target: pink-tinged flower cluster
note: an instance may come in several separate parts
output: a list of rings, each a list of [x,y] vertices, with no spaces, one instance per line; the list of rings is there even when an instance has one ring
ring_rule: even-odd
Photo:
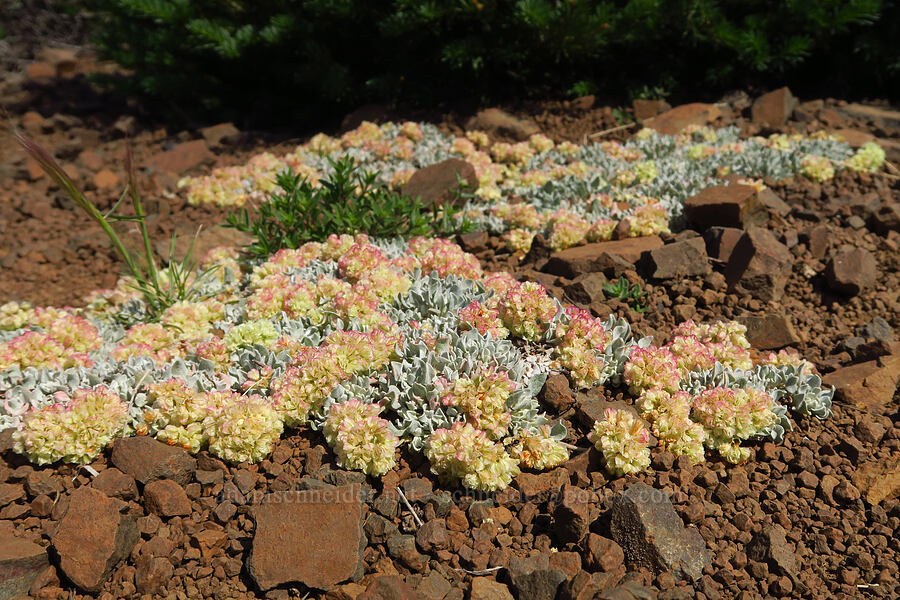
[[[231,363],[230,353],[224,341],[218,338],[212,338],[211,340],[198,344],[195,352],[197,357],[211,361],[213,363],[215,371],[219,373],[226,373]]]
[[[513,252],[519,253],[523,255],[527,254],[530,250],[536,234],[532,231],[520,228],[507,230],[502,236],[508,249]]]
[[[507,453],[502,444],[492,442],[485,432],[468,423],[456,422],[449,428],[438,429],[431,434],[426,445],[425,452],[433,472],[445,478],[460,482],[467,488],[483,491],[493,491],[507,487],[515,476],[520,472],[516,460]]]
[[[707,438],[704,428],[690,419],[692,397],[686,392],[680,391],[672,393],[657,389],[645,392],[638,401],[642,417],[650,423],[654,434],[673,454],[687,457],[694,465],[704,461],[704,444]]]
[[[736,322],[718,322],[710,324],[697,324],[690,320],[682,323],[673,331],[673,341],[679,337],[694,337],[700,340],[714,360],[721,363],[726,367],[738,369],[751,369],[753,365],[749,351],[750,345],[746,338],[746,326]]]
[[[535,230],[540,228],[543,224],[543,218],[533,205],[525,203],[517,203],[513,204],[501,204],[493,209],[494,215],[503,220],[508,227],[513,228],[519,228]]]
[[[585,236],[586,241],[591,243],[608,241],[612,239],[613,232],[617,225],[617,221],[606,219],[597,219],[590,227],[586,233]]]
[[[239,253],[236,248],[227,246],[216,246],[208,251],[202,258],[199,266],[201,270],[215,269],[214,276],[220,281],[224,281],[226,277],[230,275],[233,280],[238,281],[242,278],[242,270],[238,261],[239,257]]]
[[[638,237],[652,235],[669,232],[669,218],[664,206],[661,204],[653,203],[637,207],[628,218],[630,223],[629,235],[632,237]]]
[[[209,394],[199,393],[192,389],[181,379],[174,378],[163,382],[151,384],[148,391],[148,407],[143,414],[144,424],[138,428],[138,433],[152,435],[169,445],[178,446],[192,452],[199,452],[208,442],[206,431],[214,415],[220,409],[222,402],[221,393]]]
[[[446,385],[441,401],[443,405],[455,407],[466,415],[466,421],[486,432],[491,439],[500,439],[506,434],[511,420],[511,415],[507,409],[506,403],[511,393],[516,390],[516,385],[505,372],[499,371],[493,367],[489,367],[470,377],[462,377]]]
[[[591,223],[579,216],[564,210],[559,210],[551,218],[552,227],[548,239],[548,243],[551,248],[558,251],[574,246],[583,242],[587,233],[591,227]]]
[[[148,357],[159,363],[164,363],[185,355],[183,349],[179,347],[174,330],[167,328],[160,323],[140,323],[129,328],[119,346],[113,350],[113,358],[120,361],[125,361],[129,358],[136,357]]]
[[[346,373],[353,374],[369,371],[376,371],[388,364],[395,353],[395,349],[400,340],[400,336],[379,330],[364,332],[339,330],[331,333],[326,337],[321,346],[330,349],[340,368]]]
[[[273,275],[282,275],[291,269],[300,268],[307,265],[310,260],[318,257],[319,251],[314,247],[307,247],[299,249],[284,249],[280,250],[273,255],[265,262],[255,267],[251,273],[250,278],[250,284],[253,289],[261,286],[266,278]]]
[[[388,421],[378,416],[381,410],[378,404],[366,404],[354,399],[346,402],[331,405],[323,429],[327,441],[333,448],[338,458],[338,463],[342,468],[362,471],[370,475],[379,476],[384,474],[396,465],[395,452],[401,441],[390,430]]]
[[[338,362],[335,350],[327,347],[309,347],[294,357],[294,366],[289,367],[283,375],[273,380],[271,384],[273,404],[283,417],[286,425],[292,427],[306,423],[310,412],[321,408],[324,400],[338,384],[350,378],[351,374],[344,370]]]
[[[629,162],[639,160],[643,155],[640,150],[633,148],[628,148],[618,141],[610,140],[602,142],[600,145],[604,152],[615,158]]]
[[[670,349],[663,347],[649,346],[645,348],[634,347],[624,367],[624,378],[632,394],[639,396],[648,390],[657,389],[673,392],[677,390],[680,379],[677,366],[677,359]]]
[[[379,329],[385,331],[392,331],[396,326],[386,314],[378,310],[380,302],[371,294],[371,290],[355,287],[351,291],[338,293],[332,300],[331,308],[338,317],[345,321],[355,320],[370,330]]]
[[[765,359],[765,363],[778,367],[785,366],[800,367],[800,374],[807,375],[816,373],[816,368],[811,362],[805,359],[794,349],[785,348],[775,353],[769,353]]]
[[[509,331],[504,327],[498,313],[496,296],[485,302],[474,301],[459,311],[458,316],[460,329],[465,331],[472,329],[476,330],[483,335],[489,334],[496,339],[504,339],[509,336]]]
[[[136,281],[131,276],[123,276],[118,279],[116,285],[113,289],[102,289],[93,291],[84,298],[84,303],[87,311],[93,314],[100,315],[111,315],[117,313],[122,305],[129,301],[141,298],[140,292],[135,289]]]
[[[485,288],[493,291],[496,297],[502,297],[510,290],[519,285],[519,282],[510,273],[503,271],[499,271],[488,274],[481,281]]]
[[[537,341],[546,333],[551,322],[558,313],[559,308],[555,300],[547,294],[546,288],[537,282],[523,282],[508,290],[500,301],[498,308],[500,317],[504,326],[513,335],[531,341]]]
[[[61,460],[68,463],[85,464],[93,460],[111,441],[124,433],[128,420],[128,408],[121,398],[104,386],[75,390],[71,398],[61,392],[57,394],[57,403],[41,408],[34,409],[24,415],[19,429],[13,433],[13,449],[17,452],[26,455],[30,462],[41,465],[53,463]]]
[[[513,165],[522,165],[532,158],[535,154],[535,150],[528,142],[520,142],[515,144],[511,144],[503,142],[499,142],[492,145],[490,151],[494,160],[500,163],[505,163]]]
[[[367,289],[369,294],[383,302],[389,302],[398,296],[406,293],[412,285],[411,277],[386,265],[382,264],[362,274],[357,283],[358,287]]]
[[[604,419],[596,421],[593,429],[588,437],[598,451],[603,454],[607,470],[613,475],[624,475],[636,473],[646,470],[650,465],[650,434],[639,419],[628,410],[608,408],[604,414]]]
[[[423,274],[435,272],[441,277],[446,277],[452,275],[475,280],[479,279],[483,274],[479,261],[474,255],[465,252],[456,244],[445,239],[416,237],[409,241],[410,252],[418,258]]]
[[[703,391],[693,399],[692,419],[702,425],[707,433],[710,445],[716,448],[729,461],[736,457],[749,457],[749,452],[744,449],[736,449],[739,442],[761,433],[770,427],[778,417],[771,409],[774,404],[772,397],[765,391],[754,388],[733,389],[717,387]]]
[[[370,244],[354,244],[342,255],[338,261],[338,267],[340,275],[351,282],[355,282],[366,272],[371,271],[385,263],[387,259],[379,248]]]
[[[226,332],[223,340],[228,350],[233,351],[243,347],[258,345],[269,348],[279,339],[279,335],[272,321],[267,319],[259,319],[261,320],[249,321],[234,326]]]
[[[0,306],[0,330],[7,331],[13,331],[24,327],[34,318],[34,307],[28,303],[22,303],[11,301]]]
[[[32,367],[40,369],[58,369],[77,366],[90,366],[94,363],[86,353],[73,353],[63,345],[47,334],[34,331],[28,331],[6,343],[0,343],[0,370],[15,366],[22,368]]]
[[[161,322],[165,327],[174,330],[178,340],[200,340],[209,336],[212,323],[223,319],[225,315],[224,305],[220,302],[213,300],[206,300],[199,302],[179,302],[166,309],[161,316]]]
[[[695,335],[680,335],[674,337],[665,347],[669,349],[675,357],[679,376],[683,377],[695,369],[700,369],[704,370],[712,368],[715,364],[716,360],[710,348]]]
[[[832,179],[835,173],[834,168],[830,160],[826,157],[822,156],[808,155],[801,160],[799,170],[801,174],[817,182],[823,182]]]
[[[219,394],[231,394],[231,397],[221,403],[221,408],[215,415],[207,432],[209,443],[209,451],[216,456],[230,463],[259,462],[271,453],[283,430],[284,426],[281,416],[270,400],[259,395],[240,395],[228,392],[213,392]]]
[[[515,439],[514,443],[509,449],[510,454],[519,461],[519,467],[538,470],[546,470],[557,466],[568,460],[569,452],[563,444],[552,437],[550,425],[543,425],[532,431],[523,429]]]
[[[558,327],[557,332],[563,337],[556,349],[557,359],[560,365],[568,369],[572,382],[579,388],[591,387],[601,380],[605,363],[602,357],[609,335],[604,328],[601,320],[595,318],[587,311],[571,306],[566,309],[567,321]]]

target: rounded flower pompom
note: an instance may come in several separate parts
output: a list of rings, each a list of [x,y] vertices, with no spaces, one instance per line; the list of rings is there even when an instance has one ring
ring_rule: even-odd
[[[509,449],[510,454],[518,460],[521,467],[538,470],[545,470],[558,466],[569,459],[569,452],[563,444],[552,437],[549,425],[542,425],[534,431],[523,429],[515,439],[514,443]]]
[[[341,467],[347,469],[359,470],[370,475],[379,476],[384,474],[396,465],[395,452],[400,443],[400,439],[390,431],[388,421],[378,416],[382,407],[376,404],[366,404],[354,399],[346,402],[331,405],[323,430],[327,441],[334,449]]]
[[[604,419],[596,421],[589,438],[597,450],[603,454],[607,469],[612,475],[623,475],[637,473],[647,469],[650,465],[649,433],[642,423],[628,410],[607,408],[604,414]]]
[[[556,301],[547,294],[546,288],[537,282],[523,282],[509,290],[499,302],[499,314],[504,326],[514,335],[530,341],[537,341],[546,333],[552,321],[559,311]]]
[[[69,463],[84,464],[91,462],[111,441],[124,433],[129,418],[128,407],[119,396],[103,385],[93,388],[79,389],[74,391],[71,398],[61,392],[56,395],[58,402],[52,405],[31,410],[23,416],[20,429],[13,433],[13,449],[18,453],[26,455],[31,462],[40,465],[61,461]]]
[[[284,426],[281,416],[274,408],[271,401],[259,395],[238,396],[235,392],[230,400],[224,403],[205,433],[209,439],[209,449],[212,454],[230,463],[259,462],[271,453],[283,430]]]
[[[661,347],[649,346],[645,348],[636,347],[631,350],[631,354],[624,367],[624,377],[632,394],[639,396],[646,390],[657,389],[673,392],[677,390],[680,378],[678,373],[676,356],[667,348]]]
[[[506,452],[502,444],[490,442],[485,432],[467,423],[456,422],[449,429],[441,428],[432,433],[426,444],[425,453],[431,464],[433,473],[452,480],[458,480],[467,488],[482,491],[493,491],[507,487],[515,476],[520,472],[516,460]]]

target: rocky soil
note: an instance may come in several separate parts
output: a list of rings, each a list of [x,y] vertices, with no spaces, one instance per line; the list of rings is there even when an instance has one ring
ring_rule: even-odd
[[[690,228],[673,235],[590,244],[553,254],[539,241],[521,262],[487,234],[468,234],[458,241],[487,267],[543,282],[556,296],[603,316],[618,312],[642,334],[662,338],[682,320],[736,319],[748,325],[750,341],[759,352],[794,346],[838,389],[832,419],[801,419],[782,445],[758,444],[750,461],[736,467],[712,460],[697,467],[656,448],[650,473],[608,480],[593,449],[573,452],[573,459],[552,472],[520,474],[508,490],[487,496],[447,487],[412,455],[379,480],[339,469],[319,432],[292,434],[262,464],[231,466],[144,438],[123,439],[89,468],[31,466],[9,450],[9,434],[0,439],[0,598],[248,598],[282,598],[476,600],[759,598],[896,598],[900,593],[900,395],[900,342],[900,173],[890,166],[873,176],[845,173],[822,185],[801,177],[769,184],[768,194],[739,186],[711,188],[688,202]],[[177,177],[240,161],[264,148],[285,152],[297,140],[241,131],[229,124],[176,133],[108,108],[86,81],[85,72],[104,68],[83,51],[46,48],[32,61],[3,73],[0,91],[10,122],[49,148],[98,202],[108,207],[121,193],[126,138],[132,141],[157,240],[177,231],[190,237],[202,224],[201,244],[228,240],[221,209],[186,206],[176,192]],[[0,146],[0,299],[28,300],[37,304],[77,305],[90,290],[113,285],[117,262],[101,233],[64,198],[6,136]],[[900,158],[900,113],[887,107],[821,99],[795,104],[785,89],[757,99],[734,93],[719,104],[676,107],[636,101],[633,111],[662,131],[691,123],[738,124],[746,134],[840,129],[853,145],[877,138],[895,164]],[[520,119],[511,125],[496,114],[478,117],[500,138],[515,138],[522,127],[578,143],[619,126],[611,109],[584,99],[508,108]],[[593,420],[608,403],[624,400],[607,390],[574,393],[563,376],[551,376],[540,398],[548,413],[565,421],[582,449]],[[648,309],[641,313],[604,293],[603,284],[623,276],[648,292]],[[447,130],[460,129],[472,115],[448,114],[439,119]],[[374,113],[370,108],[348,117],[347,126]],[[634,129],[623,128],[602,136],[621,139]]]

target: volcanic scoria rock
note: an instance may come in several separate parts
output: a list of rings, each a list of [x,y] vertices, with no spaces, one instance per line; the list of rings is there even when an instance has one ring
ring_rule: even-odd
[[[749,227],[735,246],[725,270],[725,277],[730,288],[741,288],[756,298],[766,301],[780,299],[783,294],[785,285],[791,273],[793,257],[787,247],[780,243],[770,231],[757,227]]]
[[[47,552],[44,548],[32,542],[21,538],[9,537],[0,535],[0,599],[24,598],[33,582],[49,564]]]
[[[363,507],[360,485],[341,486],[311,490],[276,492],[266,495],[251,513],[256,526],[247,563],[249,575],[263,591],[287,583],[301,583],[309,587],[327,590],[340,583],[350,580],[358,580],[363,574],[362,553],[367,543],[363,530]]]
[[[548,555],[539,554],[525,558],[514,557],[510,560],[508,568],[509,577],[513,588],[516,592],[518,600],[552,600],[556,595],[558,587],[567,579],[565,572],[557,568],[551,568]]]
[[[63,572],[77,587],[89,592],[97,592],[117,564],[129,555],[139,537],[135,517],[120,513],[124,503],[90,487],[81,487],[70,494],[68,509],[60,521],[58,529],[52,540],[52,545],[59,557],[59,565]]]
[[[708,256],[716,260],[727,264],[734,249],[744,232],[742,229],[727,227],[711,227],[704,232],[703,237],[706,244],[706,248]]]
[[[627,561],[659,572],[667,570],[677,577],[688,577],[696,581],[702,576],[704,568],[712,564],[703,539],[696,527],[685,527],[665,493],[644,484],[638,483],[632,485],[613,502],[610,529],[614,540],[623,548]]]
[[[118,439],[113,446],[111,461],[119,470],[132,476],[140,483],[146,484],[159,479],[170,479],[183,486],[191,481],[198,462],[183,449],[170,446],[150,437],[138,436]]]
[[[146,485],[144,489],[145,503],[149,511],[162,517],[183,516],[191,514],[191,503],[183,487],[171,480],[165,479],[155,481]]]
[[[877,261],[867,250],[859,248],[842,251],[834,255],[828,263],[825,272],[827,283],[831,289],[842,294],[853,296],[858,294],[864,289],[874,286],[878,273]]]
[[[761,315],[750,315],[739,317],[737,321],[748,327],[746,336],[752,347],[761,350],[772,350],[795,344],[800,341],[790,319],[784,314],[771,312]]]
[[[690,103],[673,108],[645,121],[644,125],[664,135],[675,135],[685,128],[691,125],[704,126],[721,116],[721,112],[714,104],[698,103]]]
[[[543,270],[548,273],[573,279],[582,274],[593,272],[604,272],[614,264],[613,256],[632,264],[638,261],[643,253],[663,246],[663,241],[656,235],[637,238],[630,238],[616,241],[593,243],[569,248],[551,255]]]
[[[560,495],[557,500],[553,515],[554,523],[554,531],[561,543],[578,543],[587,532],[590,522],[590,508],[589,501],[591,494],[587,491],[572,485],[564,485]]]
[[[715,226],[735,228],[745,228],[752,225],[763,225],[768,218],[768,212],[759,199],[757,190],[751,186],[738,184],[708,187],[684,201],[685,217],[702,231]]]
[[[747,555],[751,560],[768,563],[771,568],[780,573],[794,577],[799,573],[799,567],[793,550],[788,543],[785,536],[785,530],[779,525],[765,526],[760,532],[755,535],[747,547]]]
[[[751,108],[752,122],[773,129],[782,128],[798,103],[787,87],[783,87],[776,90],[766,93],[755,100]]]
[[[875,360],[843,367],[826,375],[823,379],[824,384],[834,387],[836,399],[876,414],[884,413],[889,410],[889,406],[900,381],[900,355],[893,354],[880,357]]]
[[[460,181],[471,190],[478,187],[478,180],[474,167],[466,161],[459,159],[449,159],[418,169],[402,188],[402,193],[415,198],[419,198],[426,207],[456,202],[457,198],[456,192],[461,190]]]
[[[526,141],[530,136],[540,132],[540,128],[532,121],[525,119],[520,119],[498,108],[489,108],[479,112],[469,120],[466,126],[467,130],[483,130],[490,134],[512,137],[520,141]]]
[[[700,237],[695,237],[650,250],[646,255],[645,263],[650,277],[662,280],[709,274],[711,269],[708,259],[705,241]]]

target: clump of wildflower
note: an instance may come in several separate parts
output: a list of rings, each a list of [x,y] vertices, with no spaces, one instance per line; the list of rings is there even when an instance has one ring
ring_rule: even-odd
[[[74,390],[71,398],[61,392],[56,395],[57,402],[48,406],[34,409],[24,415],[19,429],[13,433],[13,449],[18,453],[26,455],[31,462],[39,465],[48,464],[61,460],[68,463],[85,464],[93,460],[114,439],[124,433],[128,420],[128,408],[120,397],[104,386]]]
[[[250,278],[251,287],[257,287],[267,276],[278,274],[283,274],[292,269],[300,268],[306,265],[310,261],[309,250],[291,249],[282,249],[277,252],[266,261],[253,269]]]
[[[195,352],[197,357],[208,360],[212,362],[216,371],[222,373],[226,372],[231,363],[230,357],[230,353],[224,341],[218,338],[214,338],[210,340],[199,344],[198,345]]]
[[[632,349],[630,356],[624,367],[624,377],[632,394],[639,396],[646,390],[657,389],[673,392],[677,390],[680,378],[678,373],[676,356],[668,348],[662,347],[649,346],[645,348],[636,347]]]
[[[86,366],[94,363],[86,354],[70,354],[64,346],[46,334],[34,331],[28,331],[8,342],[0,343],[0,370],[15,366],[22,368],[31,367],[42,369],[56,369],[68,366]]]
[[[508,374],[491,367],[471,377],[461,377],[450,384],[446,389],[441,399],[442,405],[455,407],[465,414],[467,421],[487,432],[492,439],[499,439],[505,435],[511,421],[511,415],[507,409],[506,403],[510,395],[516,388],[516,384],[509,378]]]
[[[538,341],[547,331],[551,322],[558,313],[559,308],[555,300],[547,294],[546,288],[535,282],[523,282],[509,290],[501,300],[498,307],[501,320],[506,328],[514,335],[530,341]]]
[[[472,130],[466,132],[466,138],[478,147],[484,149],[482,148],[487,148],[490,144],[490,140],[488,136],[484,131],[478,130]]]
[[[590,227],[585,235],[585,239],[589,242],[599,242],[608,241],[612,239],[613,232],[617,225],[617,221],[606,219],[597,219]]]
[[[380,265],[369,271],[365,272],[358,280],[358,284],[372,290],[375,296],[382,301],[388,302],[397,296],[404,294],[410,289],[412,282],[408,276],[395,270],[386,265]]]
[[[834,168],[830,160],[825,156],[808,155],[801,160],[799,169],[800,173],[812,180],[819,182],[823,182],[834,178]]]
[[[736,389],[717,387],[703,391],[693,399],[692,419],[703,426],[708,436],[708,444],[717,449],[728,460],[742,454],[749,455],[749,451],[735,450],[738,443],[763,432],[775,422],[777,415],[770,409],[774,404],[773,400],[765,391],[754,388],[746,388]]]
[[[461,481],[464,486],[473,490],[492,491],[505,488],[519,472],[517,461],[506,452],[502,444],[491,442],[486,433],[468,423],[456,422],[450,429],[442,428],[433,432],[427,441],[425,453],[431,464],[433,472],[448,479]]]
[[[251,321],[240,324],[233,327],[225,334],[224,343],[229,350],[233,351],[239,348],[255,345],[259,345],[267,347],[278,339],[279,335],[272,321],[267,319],[260,319],[262,320]]]
[[[658,171],[656,161],[651,160],[634,163],[632,168],[634,169],[637,179],[642,183],[649,183],[658,176]]]
[[[554,146],[554,142],[547,136],[539,133],[531,135],[528,142],[531,147],[538,152],[546,152],[552,150]]]
[[[294,358],[295,365],[288,368],[283,375],[274,379],[271,384],[273,404],[282,415],[287,426],[291,427],[306,423],[311,410],[319,410],[324,400],[340,382],[350,378],[350,374],[339,365],[334,349],[325,347],[306,348]]]
[[[329,334],[322,343],[322,347],[329,348],[333,353],[334,358],[343,371],[352,374],[368,371],[377,371],[389,362],[399,338],[388,333],[378,330],[366,332],[338,330]]]
[[[650,434],[641,421],[627,410],[608,408],[604,414],[604,419],[596,421],[589,438],[597,450],[603,454],[608,472],[615,475],[623,475],[641,472],[650,466]]]
[[[479,301],[474,301],[459,311],[458,316],[460,329],[464,330],[475,329],[483,335],[489,334],[496,339],[504,339],[509,336],[509,331],[504,327],[499,315],[497,308],[497,303],[488,301],[483,303]]]
[[[508,249],[513,252],[517,252],[522,254],[526,254],[530,251],[534,238],[536,234],[532,231],[521,228],[517,228],[506,231],[502,236]]]
[[[563,444],[552,437],[550,425],[540,425],[535,431],[524,429],[519,433],[509,451],[512,456],[518,460],[521,467],[538,470],[546,470],[557,466],[568,460],[569,452]]]
[[[355,399],[345,402],[331,405],[323,430],[327,441],[334,449],[341,467],[347,469],[359,470],[374,476],[381,476],[396,465],[395,451],[401,441],[390,430],[388,421],[378,416],[381,409],[380,405],[362,403]]]
[[[240,396],[233,392],[230,401],[223,403],[221,411],[216,414],[212,424],[206,431],[209,441],[209,452],[230,463],[259,462],[271,453],[284,428],[281,416],[275,409],[271,401],[259,395]]]
[[[168,362],[177,357],[182,356],[182,350],[178,347],[174,330],[165,327],[159,323],[141,323],[130,327],[120,345],[113,352],[113,357],[117,360],[124,361],[130,357],[145,356],[149,357],[158,363]]]
[[[713,367],[716,361],[710,349],[696,336],[691,335],[687,336],[675,336],[665,347],[669,349],[676,358],[677,368],[679,375],[683,377],[695,369],[709,369]]]
[[[316,289],[314,285],[308,282],[302,282],[286,288],[287,293],[282,300],[281,308],[291,319],[308,318],[314,322],[319,321],[321,316],[318,307]],[[248,301],[248,318],[255,318],[250,315],[250,304]],[[267,318],[274,316],[274,313],[259,316]]]
[[[692,401],[690,394],[680,391],[672,393],[656,389],[645,392],[638,401],[642,417],[651,423],[653,433],[674,455],[685,456],[694,464],[704,461],[704,443],[707,437],[705,431],[701,425],[691,420],[690,416]]]
[[[704,345],[715,361],[719,362],[728,368],[741,369],[749,369],[753,366],[749,351],[750,344],[746,337],[746,326],[733,321],[721,321],[710,324],[697,324],[689,320],[680,324],[673,332],[675,338],[682,336],[698,338]]]
[[[588,221],[577,215],[566,211],[563,211],[554,216],[552,228],[549,235],[548,243],[551,248],[558,251],[562,250],[583,242],[587,233],[590,229],[591,225]]]
[[[0,330],[9,331],[13,331],[24,327],[34,318],[34,307],[28,303],[22,303],[11,301],[0,306]]]
[[[800,367],[800,373],[803,375],[808,375],[816,372],[815,366],[809,361],[805,359],[794,349],[784,348],[777,353],[769,353],[765,359],[765,363],[778,367],[783,366],[787,366]]]
[[[199,302],[188,302],[184,301],[176,303],[166,309],[160,318],[163,325],[176,331],[179,338],[185,340],[201,339],[208,336],[212,323],[224,318],[224,305],[214,300],[206,300]]]
[[[878,170],[884,162],[886,157],[885,151],[875,142],[867,142],[860,147],[853,156],[846,161],[844,166],[849,169],[856,171],[867,172],[874,172]]]
[[[486,289],[493,290],[496,297],[501,297],[506,294],[509,290],[520,284],[510,273],[502,271],[491,273],[484,278],[482,282]]]
[[[370,290],[355,288],[350,291],[340,293],[332,299],[332,308],[337,316],[346,322],[354,319],[369,329],[391,330],[395,325],[386,314],[378,310],[379,302],[371,297]]]
[[[525,203],[518,203],[514,204],[505,204],[498,206],[493,209],[495,215],[506,223],[509,228],[539,229],[544,221],[533,205]]]
[[[138,433],[153,435],[158,439],[171,445],[181,447],[192,452],[197,452],[209,442],[206,431],[217,408],[222,403],[221,392],[199,393],[192,389],[181,379],[174,378],[166,381],[149,385],[148,406],[143,415],[144,422]]]
[[[363,274],[374,269],[384,263],[386,260],[381,250],[376,246],[369,244],[354,244],[342,255],[338,261],[339,271],[342,277],[352,282],[357,281]]]
[[[630,226],[629,235],[633,237],[647,236],[662,233],[669,233],[668,216],[664,206],[658,203],[651,203],[651,204],[640,206],[634,210],[629,218]]]
[[[557,359],[560,365],[569,370],[570,377],[575,385],[580,388],[590,387],[601,381],[605,364],[602,354],[609,336],[601,321],[592,317],[589,312],[575,307],[570,307],[566,309],[568,320],[558,327],[557,334],[563,337],[556,350]]]
[[[427,274],[433,271],[438,273],[441,278],[451,275],[477,280],[482,276],[483,272],[477,258],[473,255],[465,252],[456,244],[447,240],[437,238],[425,240],[425,238],[413,238],[410,242],[410,249],[419,260],[423,274]]]

